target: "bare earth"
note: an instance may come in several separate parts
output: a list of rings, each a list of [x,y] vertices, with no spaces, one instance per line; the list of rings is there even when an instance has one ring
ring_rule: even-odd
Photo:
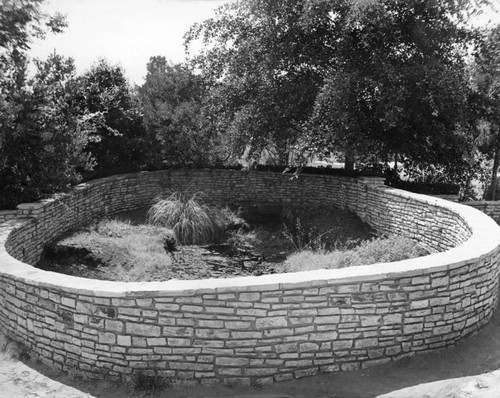
[[[433,353],[406,359],[365,370],[334,374],[323,374],[290,382],[278,383],[262,388],[251,388],[203,387],[179,389],[170,388],[152,396],[160,398],[203,398],[228,397],[251,398],[442,398],[500,398],[500,311],[497,310],[490,323],[475,335],[470,337],[455,347]],[[125,385],[115,386],[105,383],[87,382],[56,373],[40,365],[7,358],[6,354],[0,354],[0,397],[11,398],[26,397],[49,398],[87,398],[91,397],[114,398],[143,395],[131,393],[131,386]]]

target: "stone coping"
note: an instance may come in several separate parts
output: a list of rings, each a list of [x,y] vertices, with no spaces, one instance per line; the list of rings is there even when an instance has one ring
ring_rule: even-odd
[[[390,190],[390,194],[448,209],[452,211],[464,220],[471,230],[471,236],[466,242],[450,250],[418,258],[395,262],[328,270],[321,270],[259,276],[194,280],[173,280],[162,282],[121,282],[96,280],[70,276],[37,269],[10,256],[4,248],[12,230],[27,220],[11,220],[0,224],[0,273],[31,284],[51,288],[59,288],[63,286],[66,291],[79,294],[120,297],[135,296],[139,294],[148,296],[159,295],[192,295],[201,293],[233,291],[262,291],[280,288],[306,286],[318,286],[326,284],[344,284],[352,282],[383,280],[387,278],[422,275],[430,272],[450,270],[475,261],[492,253],[500,245],[500,227],[489,217],[477,209],[441,199],[400,190],[388,187],[381,186],[374,189]],[[76,189],[83,189],[82,185]],[[21,209],[27,205],[20,205]]]

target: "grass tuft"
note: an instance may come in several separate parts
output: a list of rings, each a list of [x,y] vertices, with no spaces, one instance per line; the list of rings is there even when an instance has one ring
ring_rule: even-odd
[[[169,380],[165,378],[159,376],[155,376],[147,375],[141,372],[133,376],[131,381],[133,393],[138,393],[150,395],[159,393],[165,390],[170,384]]]
[[[10,338],[0,329],[0,361],[7,361],[15,359],[23,361],[29,360],[30,357],[26,348],[22,345],[16,342]]]
[[[169,267],[173,261],[165,251],[163,244],[165,239],[172,235],[171,231],[162,227],[147,225],[134,225],[129,222],[105,219],[87,228],[60,241],[59,246],[79,247],[88,249],[92,257],[98,260],[97,268],[102,275],[102,279],[108,279],[107,274],[114,280],[127,281],[153,281],[157,272]]]
[[[202,202],[205,194],[198,192],[191,195],[186,192],[175,192],[165,199],[158,198],[147,214],[150,224],[164,227],[172,229],[176,238],[177,242],[183,245],[201,245],[211,243],[218,243],[226,237],[227,231],[234,228],[238,225],[244,224],[244,220],[228,208],[221,208],[211,207]]]
[[[288,257],[285,262],[284,267],[285,272],[293,272],[314,270],[321,269],[335,269],[363,265],[392,262],[424,256],[431,252],[421,244],[408,238],[394,235],[387,237],[381,237],[363,241],[358,247],[348,250],[335,250],[328,252],[307,250],[295,253]]]

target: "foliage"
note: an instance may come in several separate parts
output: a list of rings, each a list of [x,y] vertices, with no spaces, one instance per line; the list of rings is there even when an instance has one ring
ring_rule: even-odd
[[[312,151],[333,151],[377,154],[382,161],[393,159],[410,163],[439,165],[455,176],[475,165],[475,153],[469,149],[474,148],[475,132],[474,115],[469,112],[471,93],[464,59],[475,36],[474,31],[462,23],[460,16],[464,9],[455,2],[444,1],[432,2],[394,0],[390,1],[352,2],[343,21],[335,62],[326,75],[325,83],[318,95],[312,117],[305,126],[309,141],[306,148]]]
[[[6,52],[10,52],[14,50],[23,51],[29,48],[30,41],[34,37],[43,38],[47,30],[57,33],[61,32],[66,25],[65,18],[60,14],[50,15],[41,12],[40,7],[44,0],[25,0],[21,1],[13,0],[0,0],[0,49]]]
[[[159,198],[149,211],[148,216],[149,222],[154,225],[160,225],[173,230],[176,238],[179,243],[185,245],[195,244],[194,245],[220,242],[225,237],[228,230],[233,229],[244,223],[244,220],[227,208],[219,209],[215,207],[211,207],[203,203],[204,194],[200,192],[190,194],[187,190],[183,192],[178,191],[171,194],[168,198],[164,199]]]
[[[19,54],[11,59],[10,75],[1,79],[3,95],[0,104],[0,123],[3,140],[0,150],[0,185],[4,194],[0,198],[0,207],[11,207],[20,202],[33,201],[45,195],[64,190],[71,184],[78,182],[80,178],[80,170],[92,167],[91,159],[84,151],[94,127],[93,119],[95,115],[82,111],[75,100],[75,70],[72,60],[53,53],[46,61],[36,61],[36,72],[33,78],[27,79],[27,58]]]
[[[21,345],[8,337],[2,329],[0,329],[0,361],[9,361],[13,359],[26,359],[26,356],[28,356],[26,347],[21,346]]]
[[[420,244],[408,238],[392,235],[391,236],[378,238],[364,241],[356,248],[349,250],[336,250],[328,252],[322,251],[315,252],[310,250],[306,250],[293,254],[287,258],[284,264],[285,272],[294,272],[321,269],[333,269],[372,264],[393,262],[428,255],[430,252]]]
[[[386,162],[393,159],[406,166],[435,165],[441,167],[450,179],[467,189],[471,180],[477,176],[480,161],[475,150],[477,142],[476,104],[469,86],[465,58],[478,36],[468,23],[468,18],[490,1],[444,0],[432,2],[392,0],[346,1],[307,0],[251,0],[234,2],[219,8],[215,17],[193,26],[185,36],[187,49],[195,42],[201,42],[205,47],[191,58],[192,65],[200,71],[209,88],[207,97],[208,111],[215,121],[215,128],[223,134],[233,156],[259,159],[264,150],[279,164],[300,164],[304,159],[294,156],[299,148],[304,157],[345,153],[351,161],[356,157],[365,162]]]
[[[78,100],[82,109],[90,113],[100,114],[101,118],[97,125],[87,149],[95,160],[97,169],[104,169],[120,167],[130,167],[141,168],[155,163],[156,143],[154,136],[148,134],[142,122],[142,116],[137,97],[129,85],[124,71],[120,66],[112,65],[105,59],[101,59],[78,79]]]
[[[0,10],[0,189],[3,193],[0,197],[0,208],[12,207],[23,201],[32,201],[55,191],[62,190],[79,180],[79,170],[92,167],[91,159],[82,151],[88,141],[88,136],[92,129],[92,121],[93,115],[80,111],[74,100],[75,86],[75,74],[73,62],[69,59],[53,54],[44,61],[36,61],[34,77],[28,78],[28,59],[25,53],[34,37],[43,37],[46,31],[60,32],[65,25],[65,19],[59,14],[52,16],[40,12],[41,1],[37,0],[16,1],[2,0]]]
[[[163,247],[165,238],[169,238],[173,233],[169,230],[158,226],[144,225],[134,225],[127,221],[123,221],[104,219],[62,239],[57,245],[55,251],[55,257],[59,261],[55,267],[52,263],[48,266],[50,270],[98,279],[128,281],[153,281],[158,273],[171,266],[172,260]],[[65,248],[75,248],[87,253],[83,256],[65,253]],[[39,267],[47,268],[44,261]],[[89,270],[84,266],[90,266]]]
[[[329,62],[335,51],[335,36],[331,30],[328,12],[324,5],[317,5],[301,0],[252,0],[233,2],[218,9],[215,17],[193,26],[186,36],[186,47],[199,40],[205,45],[201,53],[192,58],[192,63],[203,75],[210,87],[209,97],[211,113],[216,120],[217,128],[227,135],[228,144],[236,158],[245,155],[258,160],[264,148],[273,154],[277,164],[288,164],[291,152],[300,134],[301,123],[308,117],[322,81],[321,71]]]
[[[26,0],[22,1],[10,0],[0,0],[0,108],[1,116],[6,117],[4,113],[9,104],[12,93],[13,85],[21,86],[25,77],[26,60],[25,51],[29,48],[31,40],[35,37],[43,38],[47,29],[57,34],[67,25],[64,18],[61,14],[56,14],[52,16],[41,12],[40,5],[43,0]],[[4,132],[0,130],[0,148],[2,144]],[[2,120],[2,124],[6,121]]]
[[[496,184],[498,168],[500,165],[500,57],[500,24],[493,28],[484,32],[483,37],[472,68],[475,87],[478,93],[482,105],[480,116],[481,117],[480,128],[482,134],[479,148],[487,157],[493,161],[492,168],[489,193],[489,198],[495,200],[497,195]]]
[[[187,166],[194,165],[199,167],[219,163],[226,157],[212,126],[211,117],[207,112],[204,102],[205,96],[205,87],[200,77],[196,75],[184,65],[167,63],[164,57],[157,56],[151,58],[147,66],[147,73],[145,82],[138,91],[144,116],[144,123],[150,136],[155,138],[159,144],[158,153],[164,165],[173,166]]]
[[[435,195],[458,195],[459,191],[459,186],[454,184],[450,184],[442,182],[431,183],[412,181],[401,181],[401,180],[391,185],[396,188],[403,189],[412,192],[424,194]]]

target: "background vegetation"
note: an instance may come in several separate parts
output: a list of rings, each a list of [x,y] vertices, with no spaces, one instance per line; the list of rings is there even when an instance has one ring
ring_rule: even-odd
[[[254,0],[237,1],[219,8],[214,18],[195,24],[185,35],[187,50],[200,41],[203,47],[184,64],[176,66],[160,56],[152,56],[147,66],[147,75],[141,87],[130,87],[121,68],[101,59],[89,70],[78,76],[72,60],[56,53],[44,60],[29,60],[26,53],[32,39],[49,31],[60,32],[66,25],[61,15],[44,15],[39,8],[43,0],[1,0],[0,15],[0,208],[13,208],[20,202],[32,201],[67,188],[85,178],[123,171],[172,167],[217,167],[265,163],[277,166],[304,166],[312,159],[342,159],[347,169],[369,165],[386,172],[392,184],[397,184],[402,169],[412,181],[459,184],[462,200],[483,195],[472,187],[487,183],[486,198],[497,198],[496,180],[500,159],[500,26],[480,30],[469,22],[480,10],[491,11],[494,3],[484,0]],[[34,62],[36,72],[28,74],[28,63]]]

